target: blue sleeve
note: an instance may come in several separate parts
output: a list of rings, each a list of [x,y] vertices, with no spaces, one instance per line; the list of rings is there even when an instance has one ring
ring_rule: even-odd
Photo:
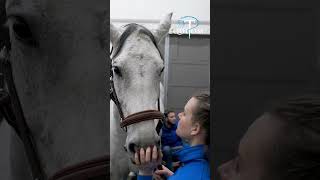
[[[138,176],[137,180],[152,180],[152,176],[146,176],[138,175]]]

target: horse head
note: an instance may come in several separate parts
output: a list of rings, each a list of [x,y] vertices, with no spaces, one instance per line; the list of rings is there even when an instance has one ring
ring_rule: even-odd
[[[158,48],[158,44],[161,40],[170,30],[172,13],[166,15],[155,30],[149,30],[141,25],[131,24],[119,28],[110,23],[110,38],[113,48],[111,56],[112,62],[112,69],[114,89],[116,93],[119,104],[124,117],[127,117],[135,113],[147,110],[158,110],[158,100],[160,97],[160,85],[162,74],[164,67],[164,61]],[[154,120],[138,122],[127,126],[127,134],[125,146],[130,157],[133,158],[134,153],[137,149],[155,145],[159,147],[160,145],[160,138],[156,128],[158,120]]]
[[[107,55],[105,50],[107,46],[108,23],[107,11],[108,1],[95,0],[91,1],[79,0],[60,1],[52,0],[0,0],[0,14],[1,25],[5,26],[1,30],[0,38],[9,39],[10,45],[10,59],[17,92],[26,120],[34,139],[44,171],[49,176],[63,167],[93,158],[104,155],[108,152],[107,144],[109,144],[108,131],[109,125],[106,112],[107,105],[106,100],[105,86],[106,64]],[[12,169],[19,171],[27,171],[26,165],[23,161],[23,148],[16,136],[14,137],[11,149]],[[26,179],[25,177],[12,177],[18,179]],[[17,172],[12,174],[15,176],[19,176]]]

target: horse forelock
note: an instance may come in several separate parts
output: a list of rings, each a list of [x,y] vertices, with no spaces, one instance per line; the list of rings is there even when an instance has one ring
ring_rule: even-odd
[[[122,34],[121,35],[118,42],[116,47],[114,47],[112,54],[112,58],[110,59],[113,59],[118,56],[119,52],[120,53],[123,46],[125,42],[131,34],[137,31],[138,31],[138,34],[143,34],[150,38],[152,42],[155,46],[158,50],[159,49],[155,38],[151,31],[149,30],[145,27],[141,25],[135,23],[131,23],[124,26],[122,26],[126,28]],[[160,52],[159,52],[161,59],[163,59]]]

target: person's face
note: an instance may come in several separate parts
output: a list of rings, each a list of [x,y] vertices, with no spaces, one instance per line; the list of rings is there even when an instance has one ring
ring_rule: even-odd
[[[195,98],[191,98],[187,103],[184,108],[184,112],[180,113],[181,115],[176,132],[178,136],[186,140],[188,140],[191,138],[192,134],[193,124],[192,119],[192,115],[197,105],[197,101]]]
[[[266,176],[272,174],[267,171],[272,168],[267,164],[270,163],[270,158],[273,158],[272,153],[272,149],[275,145],[279,133],[280,128],[283,123],[279,120],[269,114],[264,114],[253,123],[249,128],[244,136],[241,140],[238,149],[238,155],[233,159],[225,163],[219,167],[218,171],[220,176],[222,180],[258,180],[271,179]]]
[[[168,120],[171,124],[175,124],[176,121],[176,117],[174,112],[170,112],[168,115]]]
[[[184,112],[179,112],[181,113],[178,113],[179,120],[180,120],[183,113]]]

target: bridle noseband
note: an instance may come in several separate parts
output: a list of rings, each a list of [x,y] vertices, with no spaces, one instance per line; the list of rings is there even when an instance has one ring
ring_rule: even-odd
[[[115,90],[113,78],[114,76],[112,68],[112,64],[111,63],[110,72],[110,97],[116,105],[121,119],[120,126],[124,131],[127,131],[127,127],[130,125],[145,121],[154,120],[154,119],[158,119],[160,120],[156,128],[157,132],[161,129],[163,122],[164,118],[164,114],[161,112],[160,107],[160,94],[157,102],[158,106],[158,110],[147,110],[138,112],[125,117],[124,116],[122,109]],[[161,57],[162,58],[161,54],[158,47],[154,37],[151,32],[144,27],[140,25],[132,23],[133,24],[128,24],[124,26],[128,26],[122,34],[121,34],[118,47],[117,48],[115,54],[113,51],[113,46],[110,53],[111,62],[117,56],[120,51],[123,44],[127,37],[139,27],[142,27],[145,33],[146,34],[150,37],[153,43],[158,50]]]

